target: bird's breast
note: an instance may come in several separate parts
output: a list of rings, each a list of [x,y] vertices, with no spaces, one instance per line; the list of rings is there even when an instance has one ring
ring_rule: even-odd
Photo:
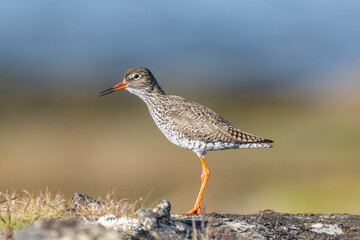
[[[167,138],[171,142],[176,145],[184,148],[193,151],[197,149],[205,149],[206,147],[206,143],[202,141],[198,140],[195,140],[191,138],[181,129],[179,129],[170,116],[166,114],[166,110],[159,111],[158,109],[153,109],[149,106],[149,111],[155,123],[161,131]]]

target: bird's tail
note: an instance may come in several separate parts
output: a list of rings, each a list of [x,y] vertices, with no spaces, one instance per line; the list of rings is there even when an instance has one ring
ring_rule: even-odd
[[[273,143],[273,141],[269,139],[264,139],[262,140],[257,142],[247,143],[241,143],[239,144],[239,148],[270,148],[274,147],[269,143]]]

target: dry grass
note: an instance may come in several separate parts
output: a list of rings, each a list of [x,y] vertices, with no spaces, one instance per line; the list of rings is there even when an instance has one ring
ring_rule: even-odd
[[[130,203],[128,199],[124,199],[116,200],[114,192],[108,193],[104,200],[100,198],[96,200],[97,204],[85,204],[81,206],[76,205],[71,199],[66,197],[60,192],[54,194],[47,190],[33,193],[23,190],[20,195],[15,192],[0,192],[0,231],[4,231],[11,232],[30,225],[35,221],[39,219],[45,219],[49,220],[54,219],[62,219],[75,217],[77,218],[94,219],[107,214],[113,214],[118,217],[126,215],[126,216],[133,215],[138,208],[143,206],[138,202]]]
[[[19,195],[15,192],[9,193],[8,191],[4,193],[2,191],[0,194],[0,200],[1,198],[0,207],[0,229],[4,230],[16,230],[20,228],[28,226],[36,220],[41,218],[46,219],[53,219],[65,217],[70,217],[70,212],[66,211],[69,207],[70,202],[60,193],[54,195],[47,191],[36,194],[31,194],[25,190]]]

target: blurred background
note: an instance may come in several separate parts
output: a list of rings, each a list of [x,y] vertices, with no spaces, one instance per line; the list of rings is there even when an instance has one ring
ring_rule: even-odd
[[[52,191],[59,190],[70,196],[75,192],[104,196],[110,188],[115,188],[118,197],[127,197],[134,201],[142,197],[151,205],[158,199],[166,198],[171,201],[174,213],[186,212],[193,207],[200,185],[201,164],[196,155],[169,142],[157,128],[142,101],[124,90],[99,99],[96,94],[120,81],[127,69],[139,66],[149,67],[167,94],[180,95],[209,107],[243,130],[275,141],[273,149],[254,149],[211,152],[205,157],[212,174],[203,199],[207,212],[232,213],[252,213],[266,209],[289,213],[308,212],[342,212],[360,214],[360,43],[360,2],[355,0],[343,1],[252,1],[139,1],[87,1],[83,0],[50,2],[43,0],[18,2],[9,0],[0,3],[0,191],[26,189],[30,191],[48,188]]]

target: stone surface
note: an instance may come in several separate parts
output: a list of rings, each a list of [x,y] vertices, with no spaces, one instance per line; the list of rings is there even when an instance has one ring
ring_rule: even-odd
[[[13,239],[19,240],[68,239],[169,239],[281,239],[360,239],[360,215],[338,214],[283,214],[268,210],[253,214],[246,215],[226,214],[219,214],[215,213],[198,215],[170,215],[171,205],[167,200],[161,200],[154,209],[141,209],[137,212],[138,218],[121,217],[117,218],[113,215],[107,215],[92,221],[77,220],[73,219],[58,221],[38,221],[32,227],[18,231],[13,235]],[[100,204],[86,195],[86,200],[81,198],[78,208],[83,204]]]
[[[47,221],[37,221],[29,228],[22,229],[18,231],[13,234],[13,239],[18,240],[70,240],[74,239],[89,240],[97,239],[98,240],[118,240],[125,239],[122,236],[114,231],[107,230],[103,227],[97,225],[87,224],[74,219],[67,219],[69,220]]]
[[[96,222],[109,229],[115,230],[119,232],[126,232],[128,235],[138,239],[144,238],[147,239],[175,239],[173,240],[182,239],[191,239],[192,233],[192,226],[185,223],[179,220],[170,217],[171,204],[166,200],[161,200],[158,204],[153,210],[147,209],[141,209],[137,211],[138,219],[130,219],[125,217],[117,218],[112,215],[108,215],[101,218]]]
[[[72,201],[77,208],[90,207],[96,208],[100,205],[103,203],[99,200],[96,200],[90,197],[89,195],[85,194],[75,193],[72,197]]]
[[[227,239],[360,239],[360,215],[338,214],[287,214],[277,213],[270,210],[266,210],[259,213],[247,215],[221,214],[214,213],[208,214],[204,217],[200,216],[190,216],[176,215],[183,221],[194,221],[199,225],[205,218],[205,224],[209,229],[209,234],[210,238],[219,239],[222,237]]]

